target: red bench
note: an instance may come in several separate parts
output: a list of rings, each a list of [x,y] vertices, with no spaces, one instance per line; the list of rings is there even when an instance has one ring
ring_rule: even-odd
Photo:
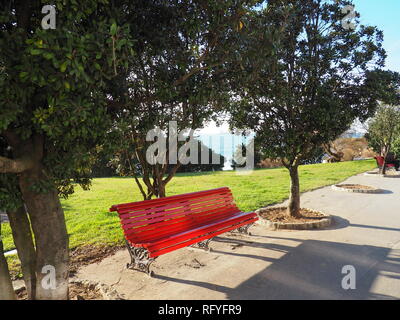
[[[373,158],[377,159],[376,160],[377,164],[379,168],[382,168],[384,163],[384,157],[380,156],[377,156]],[[393,164],[386,164],[386,168],[395,168],[395,165]]]
[[[110,212],[117,211],[119,215],[126,242],[131,258],[131,263],[127,267],[145,272],[151,276],[150,264],[159,256],[180,248],[196,244],[200,248],[209,250],[208,245],[212,238],[220,234],[237,229],[241,233],[249,234],[248,229],[258,218],[255,212],[241,212],[235,204],[230,189],[226,187],[216,189],[173,196],[151,200],[114,205],[110,208]]]

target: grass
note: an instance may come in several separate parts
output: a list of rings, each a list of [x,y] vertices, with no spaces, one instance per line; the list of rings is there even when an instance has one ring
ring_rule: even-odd
[[[78,186],[76,191],[68,200],[62,201],[65,214],[67,227],[70,238],[70,247],[73,248],[88,244],[103,245],[118,245],[123,243],[123,237],[117,214],[108,212],[111,205],[115,204],[142,200],[141,196],[133,178],[99,178],[93,180],[91,191],[84,191]],[[173,179],[167,187],[167,195],[173,195],[227,186],[231,188],[235,199],[240,209],[244,211],[248,211],[283,201],[288,198],[290,181],[287,169],[283,168],[275,169],[259,169],[248,175],[239,175],[232,171],[201,173],[179,174]],[[375,160],[367,160],[326,164],[318,164],[301,166],[299,170],[301,187],[302,192],[337,183],[351,176],[371,169],[376,167]],[[15,249],[8,224],[4,224],[2,229],[4,246],[6,250]]]

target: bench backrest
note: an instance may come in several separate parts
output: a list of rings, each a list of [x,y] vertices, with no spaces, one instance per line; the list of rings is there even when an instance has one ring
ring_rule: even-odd
[[[115,205],[110,208],[110,211],[117,211],[119,215],[122,227],[126,238],[132,242],[141,242],[145,239],[150,239],[154,236],[158,235],[176,233],[187,230],[188,228],[202,224],[206,224],[239,211],[234,202],[232,194],[228,187],[221,188],[191,193],[144,201]]]

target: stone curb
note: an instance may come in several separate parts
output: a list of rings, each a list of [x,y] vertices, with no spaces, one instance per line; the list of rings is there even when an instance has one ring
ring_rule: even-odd
[[[287,223],[273,222],[264,218],[260,216],[260,213],[269,209],[284,208],[287,207],[269,207],[267,208],[262,208],[255,211],[259,217],[257,223],[273,230],[280,230],[284,229],[291,230],[306,230],[319,229],[327,227],[331,224],[332,220],[332,216],[321,212],[306,208],[302,208],[310,211],[316,213],[321,214],[326,217],[318,221],[311,222],[295,223]]]
[[[366,172],[362,175],[366,176],[370,176],[386,178],[400,178],[400,174],[388,174],[382,175],[384,174],[379,174],[378,172],[374,171],[370,172]]]
[[[349,189],[341,187],[339,186],[341,185],[332,185],[332,189],[338,191],[354,193],[362,193],[375,194],[384,193],[384,190],[376,188],[370,189]]]

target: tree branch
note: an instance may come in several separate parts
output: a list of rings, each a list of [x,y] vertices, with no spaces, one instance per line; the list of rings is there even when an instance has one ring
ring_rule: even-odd
[[[21,173],[30,169],[34,166],[34,164],[32,160],[24,158],[18,159],[11,159],[4,157],[0,157],[0,173]]]
[[[185,82],[191,77],[197,73],[201,71],[205,70],[218,66],[222,64],[222,62],[218,62],[220,63],[216,63],[209,65],[208,65],[201,67],[195,67],[192,69],[187,73],[178,79],[172,84],[175,86],[176,86],[180,85]]]
[[[177,171],[181,165],[181,163],[179,163],[175,165],[167,177],[163,181],[165,185],[174,177]]]

